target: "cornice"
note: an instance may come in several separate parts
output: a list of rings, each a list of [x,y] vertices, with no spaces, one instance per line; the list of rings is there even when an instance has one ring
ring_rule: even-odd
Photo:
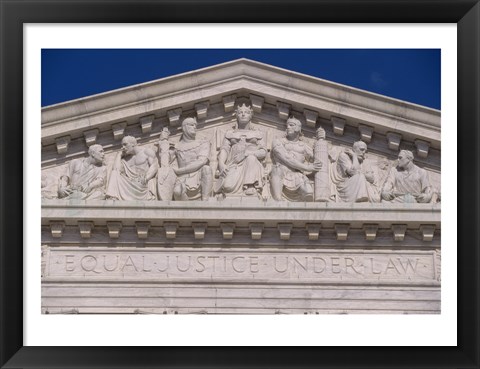
[[[217,103],[227,96],[235,93],[247,96],[251,93],[263,97],[268,104],[286,103],[292,105],[293,110],[302,111],[306,109],[318,113],[322,117],[339,116],[352,125],[365,124],[374,126],[375,130],[381,133],[392,131],[402,134],[406,139],[422,139],[431,143],[433,147],[440,147],[440,112],[436,110],[298,73],[245,59],[234,61],[146,83],[141,84],[42,108],[42,144],[52,144],[56,138],[67,135],[82,135],[85,130],[98,128],[102,131],[110,129],[112,124],[124,121],[134,122],[147,115],[153,115],[158,118],[167,114],[169,110],[180,107],[189,109],[199,102]]]
[[[270,201],[255,204],[251,201],[193,202],[160,201],[150,202],[82,201],[42,200],[42,226],[48,228],[52,238],[60,239],[65,228],[78,229],[82,238],[89,238],[95,229],[101,228],[111,238],[118,238],[123,229],[129,228],[140,239],[151,239],[149,233],[154,228],[157,239],[163,242],[177,238],[177,234],[189,234],[185,242],[202,242],[206,234],[218,233],[215,239],[226,240],[238,239],[237,233],[260,244],[267,234],[271,242],[273,238],[278,242],[289,241],[292,234],[301,234],[305,242],[319,240],[319,234],[326,231],[334,235],[335,241],[347,241],[351,235],[361,235],[362,245],[366,241],[375,241],[377,234],[388,234],[387,240],[382,236],[383,242],[403,241],[407,232],[414,232],[420,243],[433,241],[435,233],[440,230],[440,204],[368,204],[286,203]]]

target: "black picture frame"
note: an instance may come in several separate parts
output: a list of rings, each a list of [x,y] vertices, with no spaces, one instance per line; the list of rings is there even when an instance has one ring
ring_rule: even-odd
[[[43,0],[30,1],[16,0],[0,0],[1,43],[0,108],[1,112],[0,137],[0,305],[0,367],[5,368],[359,368],[479,368],[479,279],[479,196],[480,54],[480,5],[477,0],[315,0],[283,1],[279,0],[248,2],[236,0],[176,0],[61,1]],[[265,23],[457,23],[458,37],[458,281],[458,345],[454,347],[343,347],[271,348],[266,341],[264,347],[250,348],[128,347],[23,347],[23,236],[28,230],[23,229],[23,136],[28,133],[23,128],[23,23],[138,23],[142,22],[196,23],[202,22]]]

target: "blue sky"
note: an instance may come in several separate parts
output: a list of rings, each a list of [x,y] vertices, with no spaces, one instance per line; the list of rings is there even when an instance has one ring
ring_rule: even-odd
[[[440,110],[440,78],[441,56],[440,49],[42,49],[42,107],[127,86],[234,60],[242,57],[388,96]]]

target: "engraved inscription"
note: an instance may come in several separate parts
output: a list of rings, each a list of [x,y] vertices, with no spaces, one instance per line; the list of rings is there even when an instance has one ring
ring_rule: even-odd
[[[50,251],[50,263],[47,277],[98,278],[121,277],[163,280],[184,279],[217,281],[226,280],[284,280],[297,281],[322,280],[357,281],[388,280],[423,281],[435,281],[435,253],[428,251],[422,252],[418,251],[398,254],[372,251],[359,252],[323,251],[312,252],[250,251],[231,251],[218,255],[211,251],[186,250],[174,251],[163,249],[144,251],[124,251],[103,249],[86,251],[54,249]]]

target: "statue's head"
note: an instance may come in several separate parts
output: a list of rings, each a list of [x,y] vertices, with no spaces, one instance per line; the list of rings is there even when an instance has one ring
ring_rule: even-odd
[[[237,107],[236,112],[237,121],[239,125],[244,126],[248,124],[251,120],[253,116],[253,111],[251,107],[244,104],[241,104],[243,105]]]
[[[189,117],[184,119],[182,123],[182,127],[183,135],[188,138],[195,138],[196,133],[197,119],[193,117]]]
[[[104,150],[102,146],[98,144],[94,144],[89,147],[88,153],[91,158],[98,164],[103,163],[104,159]]]
[[[123,154],[128,155],[133,155],[135,152],[134,148],[137,146],[137,140],[132,136],[125,136],[122,140],[122,150]]]
[[[160,131],[160,135],[159,139],[162,140],[166,140],[168,139],[170,135],[170,131],[169,131],[168,127],[163,127],[161,133]]]
[[[402,150],[399,152],[398,159],[398,167],[402,169],[405,169],[412,161],[413,163],[414,156],[411,150]]]
[[[365,155],[367,151],[367,145],[365,142],[361,141],[355,141],[352,148],[354,153],[356,154],[358,158],[363,159],[365,158]]]
[[[292,116],[287,119],[286,125],[287,123],[286,134],[287,132],[287,137],[297,136],[301,134],[302,123],[298,119],[293,116]]]

